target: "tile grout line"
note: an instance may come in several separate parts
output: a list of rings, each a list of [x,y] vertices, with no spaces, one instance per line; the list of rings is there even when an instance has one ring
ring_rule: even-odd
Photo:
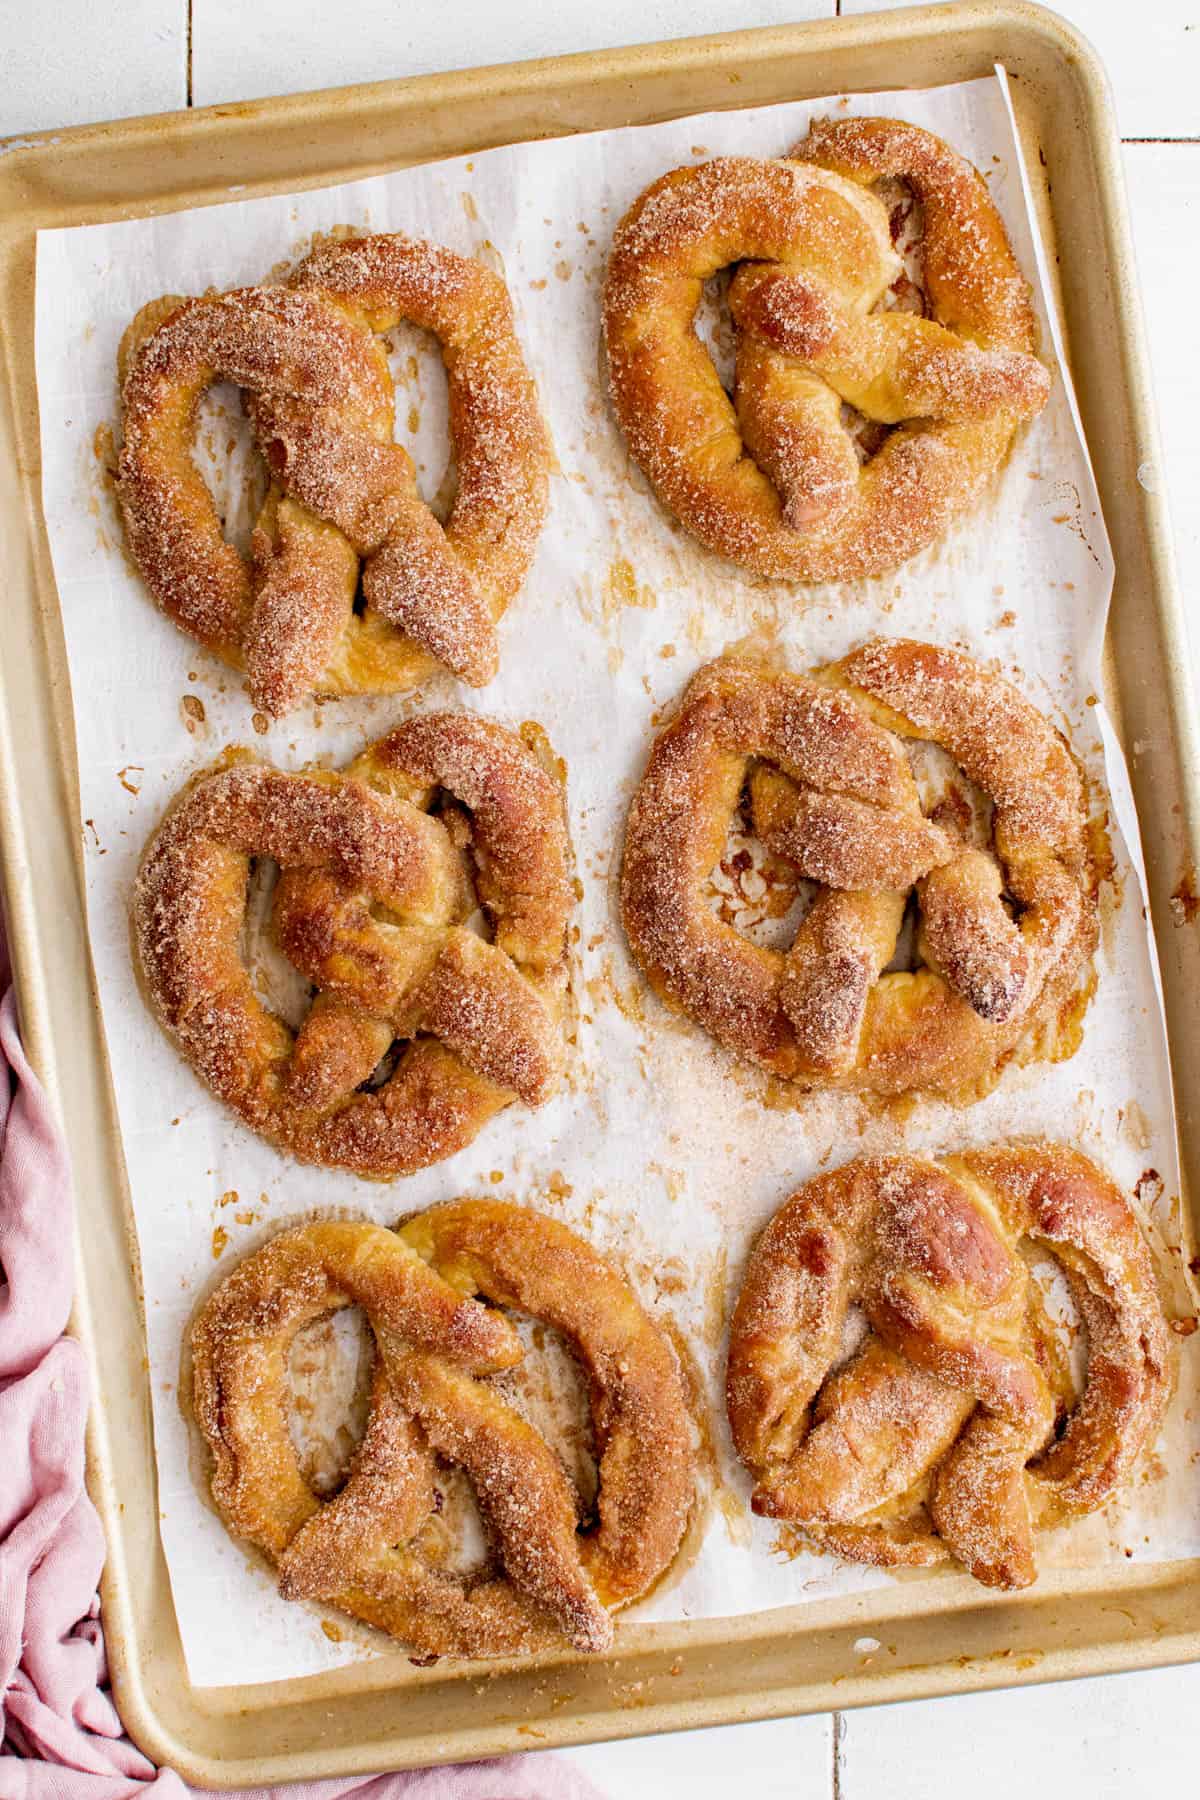
[[[186,0],[186,61],[185,90],[186,106],[191,109],[194,103],[193,94],[193,12],[194,0]]]

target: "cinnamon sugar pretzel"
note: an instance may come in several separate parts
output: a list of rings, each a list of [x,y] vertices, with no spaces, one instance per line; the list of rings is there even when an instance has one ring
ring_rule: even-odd
[[[562,787],[517,736],[475,716],[446,713],[414,717],[369,748],[343,771],[286,772],[243,759],[206,774],[184,793],[155,832],[143,857],[134,896],[134,939],[140,970],[156,1014],[201,1079],[254,1130],[299,1158],[383,1179],[409,1174],[464,1148],[491,1117],[516,1099],[535,1106],[549,1097],[561,1077],[568,922],[573,904]],[[297,1033],[261,1003],[240,952],[251,860],[262,856],[281,865],[273,903],[275,934],[284,953],[319,990]],[[491,942],[466,927],[477,897],[492,927]],[[453,798],[440,817],[428,811],[441,789]],[[400,1058],[382,1082],[372,1078],[397,1050]],[[464,850],[474,853],[474,893]]]
[[[675,1352],[616,1270],[570,1229],[527,1208],[496,1201],[463,1201],[432,1208],[394,1233],[366,1223],[321,1222],[286,1231],[239,1264],[200,1311],[191,1334],[193,1408],[213,1457],[213,1495],[231,1531],[260,1547],[277,1565],[284,1597],[325,1600],[429,1655],[509,1656],[566,1643],[581,1651],[605,1650],[612,1642],[611,1610],[644,1594],[676,1555],[692,1504],[696,1452]],[[324,1505],[303,1480],[288,1427],[286,1373],[290,1343],[304,1324],[355,1303],[367,1313],[376,1348],[368,1426],[343,1488]],[[522,1360],[521,1340],[496,1305],[531,1314],[564,1334],[583,1362],[588,1381],[599,1481],[594,1522],[579,1531],[579,1500],[548,1442],[485,1381]],[[486,1569],[459,1577],[428,1560],[419,1537],[436,1508],[437,1459],[462,1467],[472,1483],[493,1551]]]
[[[1019,1589],[1035,1580],[1035,1532],[1097,1510],[1121,1489],[1159,1428],[1169,1392],[1167,1333],[1149,1253],[1132,1210],[1117,1186],[1082,1154],[1057,1144],[970,1151],[935,1163],[909,1156],[862,1159],[805,1184],[771,1220],[752,1253],[732,1320],[727,1379],[728,1412],[737,1450],[755,1477],[754,1511],[797,1523],[809,1537],[849,1559],[878,1565],[933,1564],[954,1557],[985,1585]],[[1018,1246],[1027,1239],[1049,1250],[1065,1273],[1087,1332],[1087,1372],[1081,1393],[1074,1393],[1062,1349]],[[859,1304],[871,1329],[847,1361],[840,1360],[849,1304]]]
[[[960,1096],[985,1089],[1007,1059],[1057,1054],[1061,1021],[1078,1000],[1097,932],[1097,900],[1081,774],[1064,739],[1013,686],[960,653],[910,641],[880,639],[809,678],[727,656],[702,669],[686,690],[679,712],[657,740],[629,813],[621,879],[622,916],[633,954],[658,995],[693,1017],[727,1048],[800,1085],[892,1094],[921,1090]],[[786,955],[750,941],[710,911],[703,893],[747,781],[755,828],[769,850],[787,859],[798,875],[820,885]],[[944,748],[992,804],[988,846],[971,845],[949,822],[925,818],[903,740],[926,740]],[[889,970],[914,884],[922,920],[915,971]]]
[[[1028,291],[985,183],[969,163],[930,133],[897,120],[845,119],[819,121],[787,159],[722,158],[670,172],[641,194],[616,231],[604,292],[604,329],[614,410],[631,452],[666,506],[710,549],[763,575],[807,582],[853,580],[890,570],[932,541],[979,498],[1006,455],[1019,422],[1038,413],[1049,394],[1049,376],[1035,355],[1035,322]],[[876,184],[905,181],[923,209],[922,270],[930,317],[887,307],[903,271]],[[736,336],[736,387],[732,402],[693,326],[705,281],[736,264],[729,300]],[[863,465],[842,414],[847,404],[889,433]]]
[[[547,508],[549,448],[503,280],[479,263],[432,244],[383,234],[324,245],[298,266],[287,288],[251,288],[195,299],[154,301],[135,318],[122,347],[123,435],[117,487],[131,552],[155,598],[177,625],[248,675],[252,701],[271,714],[283,714],[308,694],[383,693],[410,688],[443,664],[472,686],[489,682],[498,666],[497,621],[525,578]],[[374,337],[405,319],[436,334],[447,368],[451,433],[458,464],[458,492],[444,530],[419,496],[411,458],[393,439],[394,392],[383,348]],[[206,388],[224,378],[241,387],[273,480],[254,532],[250,567],[225,540],[208,489],[190,454],[196,408]],[[360,557],[364,610],[356,612]]]

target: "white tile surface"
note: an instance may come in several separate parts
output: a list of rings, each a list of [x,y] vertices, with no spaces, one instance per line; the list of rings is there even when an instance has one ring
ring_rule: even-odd
[[[1125,151],[1126,177],[1151,357],[1154,370],[1167,485],[1184,596],[1200,597],[1200,436],[1200,361],[1188,346],[1186,319],[1192,315],[1190,297],[1200,265],[1200,143],[1180,144],[1130,144]],[[1200,611],[1196,597],[1189,605],[1193,658],[1200,649]],[[1200,0],[1194,9],[1200,22]]]
[[[183,107],[186,103],[187,0],[0,0],[0,136]]]
[[[1054,0],[1053,8],[1088,38],[1105,62],[1116,94],[1119,127],[1124,137],[1183,138],[1200,136],[1200,12],[1195,0],[1149,0],[1140,6],[1128,0]],[[913,0],[841,0],[839,11],[844,14],[892,10]]]
[[[1200,1691],[1200,1670],[1190,1668],[914,1704],[843,1715],[835,1800],[1002,1800],[1053,1792],[1063,1800],[1167,1800],[1194,1767],[1195,1720]]]
[[[713,1729],[591,1747],[571,1753],[570,1759],[615,1800],[732,1800],[742,1791],[759,1800],[830,1800],[834,1779],[832,1718],[815,1717]]]
[[[1186,1669],[852,1714],[844,1717],[835,1779],[832,1720],[786,1721],[600,1746],[571,1754],[613,1800],[649,1800],[678,1793],[700,1800],[750,1791],[759,1800],[994,1800],[1053,1784],[1067,1799],[1122,1800],[1170,1791],[1192,1775],[1200,1671]],[[413,72],[826,14],[831,0],[613,0],[604,8],[586,0],[537,5],[528,0],[448,0],[420,8],[408,0],[344,0],[337,6],[285,7],[282,0],[193,0],[193,91],[197,104]],[[186,0],[0,0],[0,135],[182,105],[186,96]],[[1192,298],[1200,238],[1200,143],[1131,145],[1127,172],[1185,594],[1200,592],[1200,433],[1200,361],[1193,348]],[[1097,44],[1113,75],[1123,133],[1140,138],[1200,137],[1200,0],[1059,0],[1059,7]],[[844,13],[888,5],[890,0],[841,0]]]
[[[592,0],[464,0],[426,5],[394,0],[357,0],[353,6],[296,6],[292,0],[193,0],[193,93],[197,105],[575,51],[831,15],[834,0],[610,0],[603,6]]]

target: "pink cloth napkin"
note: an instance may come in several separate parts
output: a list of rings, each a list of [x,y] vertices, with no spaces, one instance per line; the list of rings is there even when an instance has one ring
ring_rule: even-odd
[[[127,1738],[109,1694],[97,1586],[106,1551],[100,1523],[84,1487],[84,1431],[88,1402],[88,1369],[79,1343],[63,1335],[71,1303],[71,1188],[66,1154],[42,1091],[22,1052],[0,918],[0,1397],[0,1800],[127,1800],[141,1793],[181,1800],[190,1792],[174,1771],[156,1769]],[[361,1800],[601,1800],[595,1788],[566,1761],[533,1754],[462,1766],[344,1781],[330,1780],[258,1792],[316,1800],[354,1794]]]

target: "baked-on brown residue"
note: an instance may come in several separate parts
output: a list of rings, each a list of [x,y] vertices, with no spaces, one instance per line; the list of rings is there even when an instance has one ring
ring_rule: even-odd
[[[907,640],[879,639],[810,678],[728,655],[699,671],[654,747],[629,813],[621,877],[622,917],[635,957],[657,993],[695,1018],[726,1047],[803,1086],[882,1093],[979,1091],[1012,1055],[1052,1057],[1058,1052],[1055,1024],[1085,980],[1097,933],[1097,902],[1082,779],[1066,742],[1016,688],[960,653]],[[721,856],[731,817],[747,784],[755,830],[768,849],[820,886],[787,954],[749,941],[705,904],[704,883]],[[940,744],[993,803],[989,847],[981,850],[959,833],[952,808],[926,819],[903,745],[908,738]],[[914,886],[921,913],[917,968],[888,971]]]
[[[1195,866],[1189,863],[1184,867],[1177,884],[1171,895],[1172,910],[1177,924],[1191,924],[1200,914],[1200,896],[1197,892],[1197,880]]]
[[[671,171],[643,193],[617,228],[604,291],[604,332],[614,407],[631,452],[665,503],[709,548],[764,575],[807,581],[852,580],[891,569],[937,537],[952,518],[975,503],[1009,450],[1018,422],[1039,412],[1049,393],[1049,375],[1035,356],[1035,322],[1029,294],[984,181],[966,161],[930,133],[893,119],[819,121],[787,160],[723,158]],[[923,282],[932,318],[895,305],[902,261],[893,246],[888,209],[871,189],[904,180],[921,205]],[[736,396],[731,402],[693,325],[705,281],[737,263],[729,297],[736,333]],[[875,438],[863,463],[842,417],[846,404],[872,423]]]
[[[191,1338],[194,1412],[213,1456],[213,1496],[230,1529],[263,1549],[278,1566],[284,1597],[325,1600],[431,1655],[506,1656],[567,1643],[582,1651],[605,1650],[613,1641],[609,1611],[644,1594],[677,1554],[693,1502],[696,1458],[683,1381],[674,1351],[619,1273],[574,1232],[530,1209],[488,1199],[436,1206],[394,1233],[368,1223],[320,1222],[287,1231],[238,1265],[197,1316]],[[343,1489],[324,1505],[302,1477],[286,1419],[286,1369],[291,1340],[309,1322],[346,1305],[361,1305],[375,1334],[376,1356],[367,1429]],[[509,1306],[542,1319],[568,1337],[586,1373],[599,1467],[595,1522],[580,1533],[578,1496],[551,1447],[485,1380],[520,1361],[522,1344],[496,1306]],[[417,1539],[434,1510],[437,1462],[461,1467],[471,1482],[493,1551],[485,1569],[461,1578],[423,1557]]]
[[[1096,1165],[1067,1146],[1037,1144],[975,1151],[933,1162],[906,1156],[863,1159],[807,1183],[776,1213],[752,1253],[731,1326],[726,1400],[736,1448],[755,1476],[754,1511],[793,1522],[818,1543],[851,1560],[879,1565],[930,1564],[954,1556],[984,1585],[1026,1587],[1036,1578],[1035,1531],[1099,1509],[1121,1489],[1158,1431],[1169,1392],[1167,1333],[1148,1249],[1124,1195]],[[1018,1245],[1028,1237],[1060,1256],[1088,1335],[1088,1371],[1081,1394],[1075,1395],[1064,1355]],[[846,1363],[839,1365],[847,1307],[862,1306],[871,1330]]]
[[[325,243],[298,266],[287,288],[244,289],[199,299],[154,301],[136,316],[122,344],[123,431],[118,488],[130,550],[156,600],[177,624],[247,674],[254,706],[279,716],[310,693],[392,692],[410,688],[443,663],[474,686],[490,681],[499,662],[496,623],[524,580],[546,512],[550,452],[535,393],[516,338],[511,303],[503,281],[480,263],[429,243],[383,234]],[[384,351],[375,336],[405,319],[436,334],[446,359],[451,431],[458,467],[457,496],[444,530],[419,496],[411,458],[393,439],[394,394]],[[227,542],[190,448],[197,407],[205,389],[223,378],[240,385],[273,481],[254,531],[250,566]],[[355,611],[361,557],[364,612]]]
[[[517,1098],[536,1106],[552,1094],[562,1073],[568,927],[574,904],[562,789],[520,739],[506,729],[465,713],[414,717],[360,755],[345,771],[289,774],[247,759],[211,772],[188,789],[158,827],[143,856],[134,895],[135,944],[144,982],[159,1019],[203,1081],[253,1129],[301,1159],[384,1179],[411,1173],[460,1150],[492,1116]],[[282,869],[273,898],[273,928],[282,950],[318,991],[297,1033],[259,1000],[239,952],[251,859],[269,857]],[[493,926],[490,943],[464,925],[477,899]],[[427,810],[441,789],[452,798],[438,817]],[[398,1056],[393,1069],[372,1080],[385,1058]],[[474,853],[474,893],[464,849]]]

